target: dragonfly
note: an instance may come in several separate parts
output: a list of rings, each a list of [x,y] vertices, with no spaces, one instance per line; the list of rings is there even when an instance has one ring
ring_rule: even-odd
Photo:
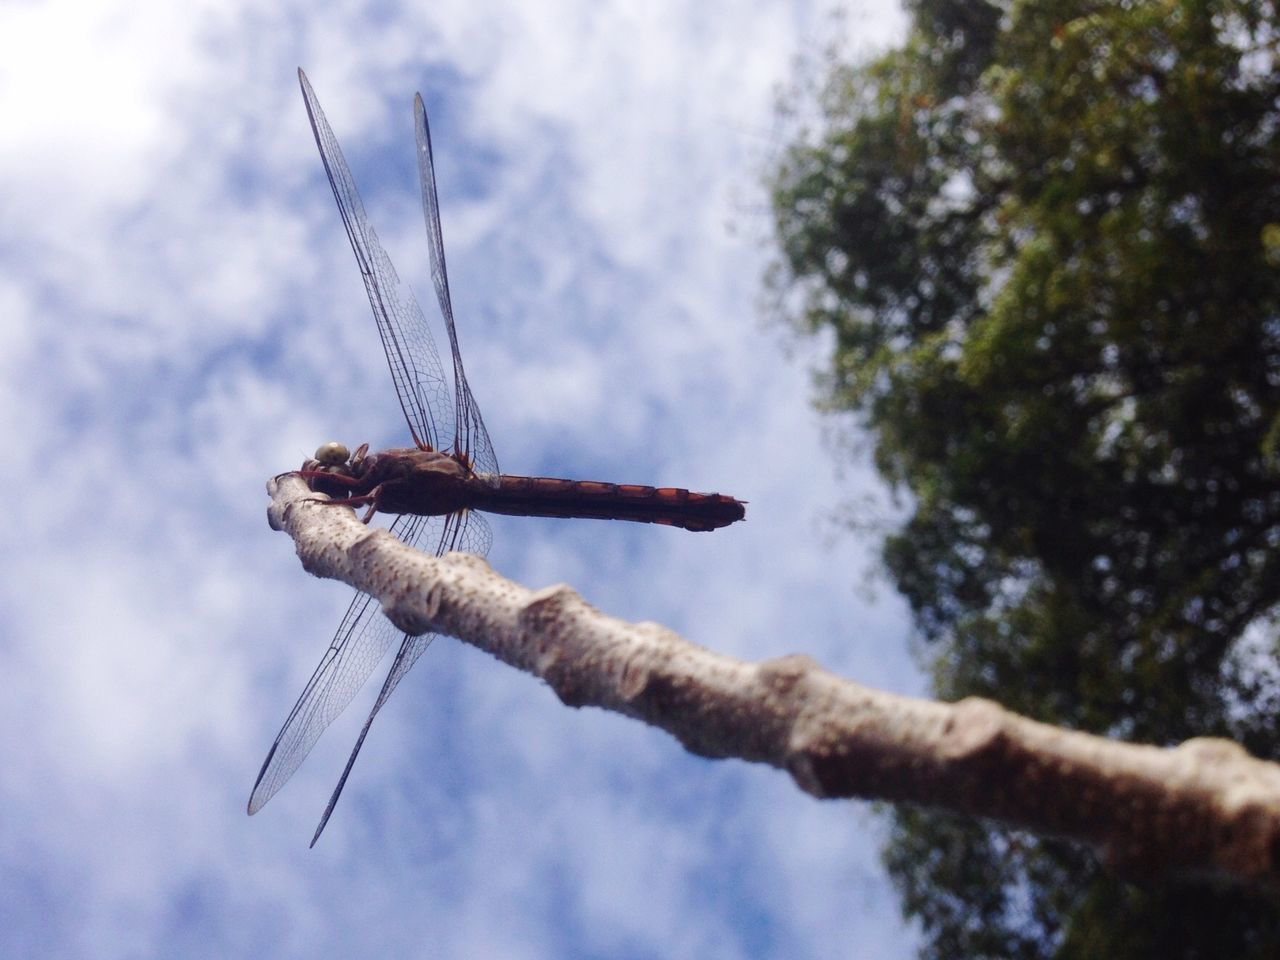
[[[389,529],[408,546],[423,545],[438,555],[455,549],[485,556],[493,540],[490,527],[477,511],[526,516],[613,519],[660,524],[705,532],[745,519],[745,503],[727,495],[694,492],[684,489],[501,474],[488,434],[464,372],[450,297],[427,112],[420,93],[414,99],[418,168],[433,284],[448,343],[452,374],[447,377],[428,324],[411,291],[403,285],[368,219],[349,167],[305,73],[299,67],[298,76],[311,128],[366,290],[396,392],[414,445],[370,454],[365,443],[353,453],[337,441],[323,444],[298,472],[331,506],[366,506],[365,523],[377,512],[397,515]],[[381,614],[373,597],[357,591],[317,667],[273,742],[251,791],[247,813],[258,812],[294,774],[326,728],[342,712],[398,639],[395,656],[310,843],[313,847],[327,825],[376,716],[435,635],[404,634]]]

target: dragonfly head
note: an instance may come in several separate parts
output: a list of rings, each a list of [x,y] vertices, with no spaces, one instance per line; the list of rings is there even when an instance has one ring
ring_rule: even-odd
[[[353,456],[345,445],[337,442],[328,442],[317,448],[314,457],[303,463],[302,470],[308,474],[308,482],[312,489],[338,498],[350,495],[353,479],[362,476],[367,445],[360,447]],[[329,479],[325,474],[333,475],[333,480]]]
[[[346,446],[338,442],[330,441],[320,446],[316,451],[313,459],[323,467],[339,467],[345,465],[350,459],[350,451]]]

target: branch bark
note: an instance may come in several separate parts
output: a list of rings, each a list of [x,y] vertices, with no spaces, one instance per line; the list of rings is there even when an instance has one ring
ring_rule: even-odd
[[[567,706],[600,706],[662,728],[699,756],[764,762],[788,772],[800,788],[818,798],[863,798],[931,805],[1089,844],[1112,869],[1133,878],[1207,877],[1280,891],[1280,765],[1259,761],[1231,741],[1198,737],[1172,748],[1135,745],[1042,724],[1008,712],[992,701],[970,698],[950,705],[877,691],[827,672],[804,654],[751,663],[711,652],[652,622],[630,623],[602,614],[565,585],[533,591],[497,575],[484,560],[464,553],[435,557],[405,546],[389,532],[363,525],[349,508],[328,506],[297,475],[285,474],[268,483],[270,526],[290,533],[307,572],[343,581],[377,598],[393,624],[412,634],[446,632],[546,681]]]

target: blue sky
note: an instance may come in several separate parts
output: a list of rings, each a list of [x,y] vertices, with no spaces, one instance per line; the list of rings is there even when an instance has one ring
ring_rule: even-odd
[[[254,4],[50,3],[0,6],[0,420],[11,447],[6,571],[0,582],[0,956],[907,957],[913,942],[875,855],[879,824],[866,804],[818,804],[776,770],[689,757],[665,734],[596,710],[568,710],[541,684],[445,637],[432,646],[380,716],[331,823],[314,851],[306,846],[377,685],[372,683],[329,731],[288,786],[252,819],[243,810],[263,755],[346,609],[348,589],[304,574],[287,538],[266,527],[264,483],[330,439],[384,446],[407,440],[365,299],[308,127],[294,71],[304,65],[344,148],[382,242],[434,321],[414,162],[411,99],[421,89],[430,112],[455,310],[471,383],[506,471],[720,490],[749,501],[747,522],[709,535],[636,525],[494,517],[493,566],[532,588],[565,581],[614,616],[659,621],[699,644],[750,660],[801,651],[870,686],[917,694],[902,606],[885,586],[865,590],[874,547],[831,523],[850,501],[892,506],[867,469],[834,450],[809,402],[816,350],[767,322],[760,305],[770,229],[760,175],[787,136],[772,107],[796,60],[841,35],[852,50],[875,50],[903,27],[894,3],[862,0],[838,23],[825,3],[606,3]]]

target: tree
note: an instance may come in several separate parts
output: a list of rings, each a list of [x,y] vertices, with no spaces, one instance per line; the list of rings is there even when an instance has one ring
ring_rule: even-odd
[[[910,501],[911,515],[882,545],[886,571],[912,608],[940,696],[981,695],[1046,722],[1160,745],[1202,735],[1231,736],[1261,758],[1280,759],[1280,688],[1274,668],[1280,607],[1280,14],[1275,2],[1172,0],[1119,2],[912,0],[907,42],[866,65],[829,60],[817,98],[820,122],[791,145],[771,178],[781,260],[771,282],[790,319],[803,331],[832,331],[835,349],[821,385],[826,406],[855,413],[873,438],[876,467]],[[1079,848],[915,808],[897,810],[885,857],[908,912],[925,927],[927,957],[1280,956],[1280,911],[1261,897],[1200,886],[1132,883],[1109,875]]]

